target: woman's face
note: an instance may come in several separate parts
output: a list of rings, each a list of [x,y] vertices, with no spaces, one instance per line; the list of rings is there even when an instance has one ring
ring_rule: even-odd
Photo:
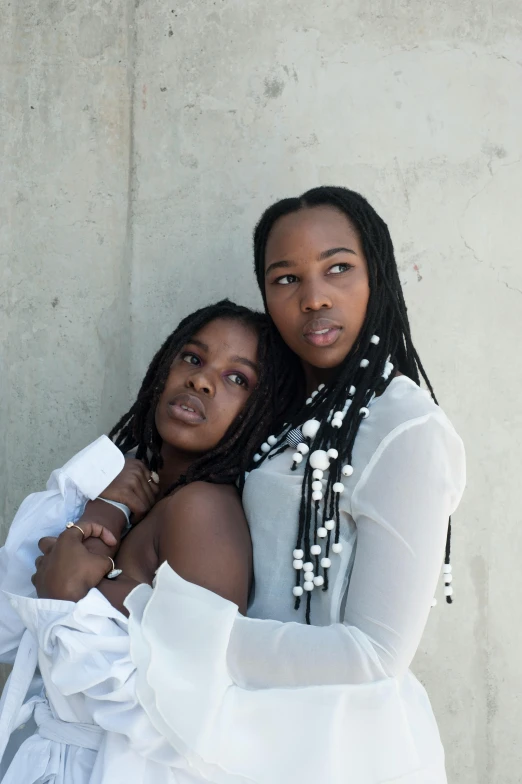
[[[265,260],[265,289],[268,310],[284,341],[301,359],[309,384],[328,379],[332,371],[342,362],[354,345],[365,318],[369,296],[369,281],[367,264],[357,232],[345,214],[331,206],[318,206],[301,210],[282,217],[274,224],[267,242]]]
[[[214,320],[201,329],[182,349],[174,360],[163,391],[156,408],[155,421],[158,432],[164,444],[174,447],[176,451],[198,456],[214,448],[243,408],[255,388],[258,378],[257,356],[258,338],[254,330],[238,321],[224,318]]]

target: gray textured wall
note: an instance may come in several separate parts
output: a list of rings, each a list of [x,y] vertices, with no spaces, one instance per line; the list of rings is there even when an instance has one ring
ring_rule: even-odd
[[[522,11],[519,0],[425,0],[341,0],[274,3],[260,0],[135,1],[28,0],[24,3],[3,1],[0,33],[1,89],[0,292],[0,511],[4,532],[24,494],[41,486],[51,469],[108,427],[127,406],[153,350],[183,314],[223,294],[250,304],[258,302],[251,270],[250,235],[255,220],[270,201],[320,183],[344,183],[365,193],[390,223],[419,349],[442,401],[466,441],[469,461],[469,489],[455,521],[456,605],[435,610],[414,668],[428,687],[446,744],[451,784],[518,784],[521,779],[522,668],[519,480],[522,433],[519,399],[522,374],[517,352],[522,318],[520,187],[522,180]]]

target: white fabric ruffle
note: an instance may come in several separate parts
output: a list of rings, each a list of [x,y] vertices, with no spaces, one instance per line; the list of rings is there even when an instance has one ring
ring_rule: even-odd
[[[237,606],[198,586],[184,581],[165,562],[158,571],[154,589],[139,585],[125,601],[130,613],[131,655],[137,668],[137,695],[153,724],[204,778],[217,784],[287,784],[298,781],[302,784],[346,784],[347,779],[362,784],[445,784],[442,756],[440,772],[423,768],[412,727],[417,718],[425,723],[425,706],[418,704],[418,690],[411,690],[411,675],[355,685],[310,686],[299,688],[249,688],[234,682],[227,663],[232,632],[237,616]]]

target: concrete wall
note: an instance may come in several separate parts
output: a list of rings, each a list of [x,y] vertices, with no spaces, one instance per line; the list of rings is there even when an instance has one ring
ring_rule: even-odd
[[[445,741],[451,784],[514,784],[521,781],[522,655],[519,482],[522,430],[519,399],[522,373],[517,351],[522,317],[520,186],[522,179],[522,11],[518,0],[427,0],[342,0],[274,3],[261,0],[136,0],[135,8],[121,0],[31,0],[4,2],[0,36],[2,71],[0,231],[0,513],[5,531],[23,495],[41,486],[51,469],[109,426],[128,405],[153,351],[181,316],[205,302],[226,295],[249,304],[258,302],[251,270],[251,230],[262,209],[274,199],[320,183],[342,183],[366,193],[391,226],[418,347],[442,402],[467,442],[469,465],[469,490],[454,522],[456,604],[435,610],[414,667],[429,690]]]

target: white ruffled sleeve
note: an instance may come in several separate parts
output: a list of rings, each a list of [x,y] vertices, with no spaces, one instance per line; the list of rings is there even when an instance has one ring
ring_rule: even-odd
[[[325,627],[243,618],[231,603],[181,579],[166,563],[159,569],[153,593],[145,607],[137,590],[129,595],[131,646],[138,673],[138,696],[155,725],[201,774],[220,784],[236,781],[283,784],[289,781],[344,783],[347,771],[358,784],[392,781],[417,782],[433,781],[422,767],[411,726],[426,725],[426,709],[418,692],[406,709],[403,695],[410,681],[407,671],[425,625],[442,562],[448,518],[458,504],[465,482],[463,446],[446,420],[430,414],[396,429],[383,440],[361,477],[352,497],[352,510],[358,529],[357,551],[347,599],[345,622]],[[436,728],[429,731],[434,756],[441,755]]]
[[[86,597],[77,603],[56,600],[9,596],[9,601],[38,646],[38,661],[49,700],[62,720],[96,724],[103,729],[125,736],[138,754],[157,763],[185,770],[187,763],[154,726],[139,703],[136,694],[136,669],[131,657],[127,619],[107,601],[97,589],[92,589]],[[144,602],[152,592],[151,586],[143,585],[140,595]]]
[[[45,536],[56,536],[62,531],[67,521],[78,519],[83,512],[87,501],[95,499],[121,471],[124,465],[124,458],[120,450],[105,436],[101,436],[75,456],[62,467],[51,474],[45,491],[29,495],[22,503],[11,525],[5,545],[0,551],[0,661],[12,663],[24,630],[20,617],[13,609],[7,598],[7,593],[23,596],[35,596],[35,591],[30,578],[35,571],[34,562],[39,553],[38,540]]]

